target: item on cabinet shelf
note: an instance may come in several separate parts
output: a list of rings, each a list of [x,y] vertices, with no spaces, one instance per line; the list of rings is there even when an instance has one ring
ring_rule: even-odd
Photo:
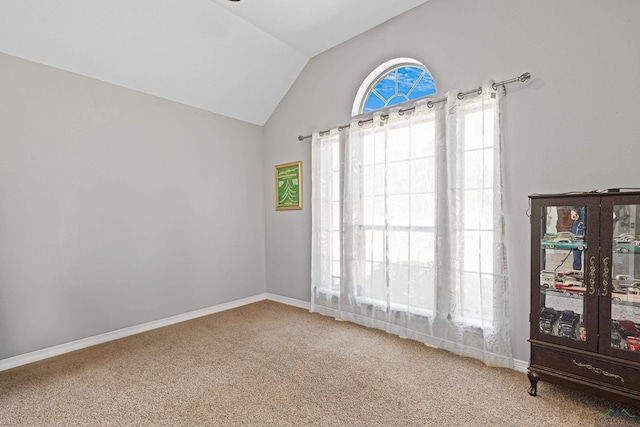
[[[635,239],[633,235],[623,233],[618,236],[619,237],[614,238],[614,242],[619,243],[630,243],[634,241]]]
[[[622,243],[616,242],[615,246],[615,250],[622,253],[627,253],[631,252],[636,253],[640,253],[640,241],[632,241],[634,242]]]
[[[633,337],[629,336],[631,337],[627,337],[627,347],[629,350],[636,351],[640,351],[640,338],[638,337]]]
[[[612,292],[612,302],[618,304],[622,303],[631,305],[640,304],[640,289],[634,286],[618,290],[614,289]]]
[[[617,320],[617,324],[622,335],[626,340],[629,336],[636,337],[640,337],[640,330],[636,326],[636,325],[633,321],[624,319],[626,320]]]
[[[554,285],[556,290],[561,291],[571,296],[578,296],[578,294],[583,294],[587,291],[584,282],[585,281],[568,278],[560,279]]]
[[[575,234],[571,232],[561,232],[557,233],[545,233],[542,239],[551,242],[571,242],[584,241],[584,236],[580,236]]]
[[[573,278],[577,280],[583,280],[584,278],[584,274],[582,271],[569,269],[562,273],[558,273],[559,276]]]
[[[558,233],[545,233],[541,242],[542,246],[551,249],[557,248],[560,249],[573,249],[584,250],[586,247],[586,243],[583,236],[578,236],[570,232],[562,232]]]
[[[558,335],[564,337],[576,339],[576,329],[579,323],[580,318],[578,314],[571,310],[564,310],[561,315],[559,319]]]
[[[617,326],[617,322],[613,321],[612,320],[611,333],[610,332],[611,345],[612,347],[621,348],[625,348],[622,337]]]
[[[559,317],[559,313],[551,307],[544,307],[540,314],[540,330],[549,333],[553,333],[554,328],[557,321]]]
[[[612,281],[613,289],[616,290],[623,290],[626,288],[631,287],[633,286],[635,281],[632,279],[630,275],[622,274],[617,274]]]
[[[544,270],[540,272],[540,286],[544,288],[553,288],[555,284],[555,281],[556,275],[554,271],[546,271]]]

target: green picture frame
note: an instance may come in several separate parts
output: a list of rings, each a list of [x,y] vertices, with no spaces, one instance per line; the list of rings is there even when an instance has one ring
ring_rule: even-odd
[[[274,166],[275,172],[275,194],[276,210],[302,210],[302,161],[297,161]]]

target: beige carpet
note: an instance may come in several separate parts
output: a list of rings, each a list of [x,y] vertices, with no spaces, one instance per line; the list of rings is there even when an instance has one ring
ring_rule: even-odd
[[[0,426],[241,426],[245,425],[320,426],[595,426],[595,420],[618,405],[546,383],[539,383],[537,398],[526,394],[529,384],[525,374],[506,369],[490,368],[477,361],[461,357],[379,331],[335,320],[275,302],[265,301],[111,342],[32,364],[0,372]]]

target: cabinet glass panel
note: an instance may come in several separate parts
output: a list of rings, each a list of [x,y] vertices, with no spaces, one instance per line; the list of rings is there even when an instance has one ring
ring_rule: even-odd
[[[586,341],[587,332],[583,323],[586,305],[584,274],[584,253],[587,247],[586,224],[587,210],[585,206],[545,206],[543,210],[543,223],[541,241],[541,248],[542,252],[540,278],[540,299],[541,303],[540,322],[540,332],[575,340]]]
[[[611,337],[611,346],[631,351],[640,351],[640,236],[636,231],[636,226],[640,213],[640,205],[614,205],[613,219],[612,254],[610,271],[611,313],[612,320]],[[603,284],[602,293],[607,292],[607,287]],[[605,275],[607,266],[605,257]]]

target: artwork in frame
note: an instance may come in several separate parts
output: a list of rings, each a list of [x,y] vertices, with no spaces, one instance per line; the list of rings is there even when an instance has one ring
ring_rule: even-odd
[[[276,210],[298,210],[302,209],[302,162],[298,161],[275,166],[275,186]]]

